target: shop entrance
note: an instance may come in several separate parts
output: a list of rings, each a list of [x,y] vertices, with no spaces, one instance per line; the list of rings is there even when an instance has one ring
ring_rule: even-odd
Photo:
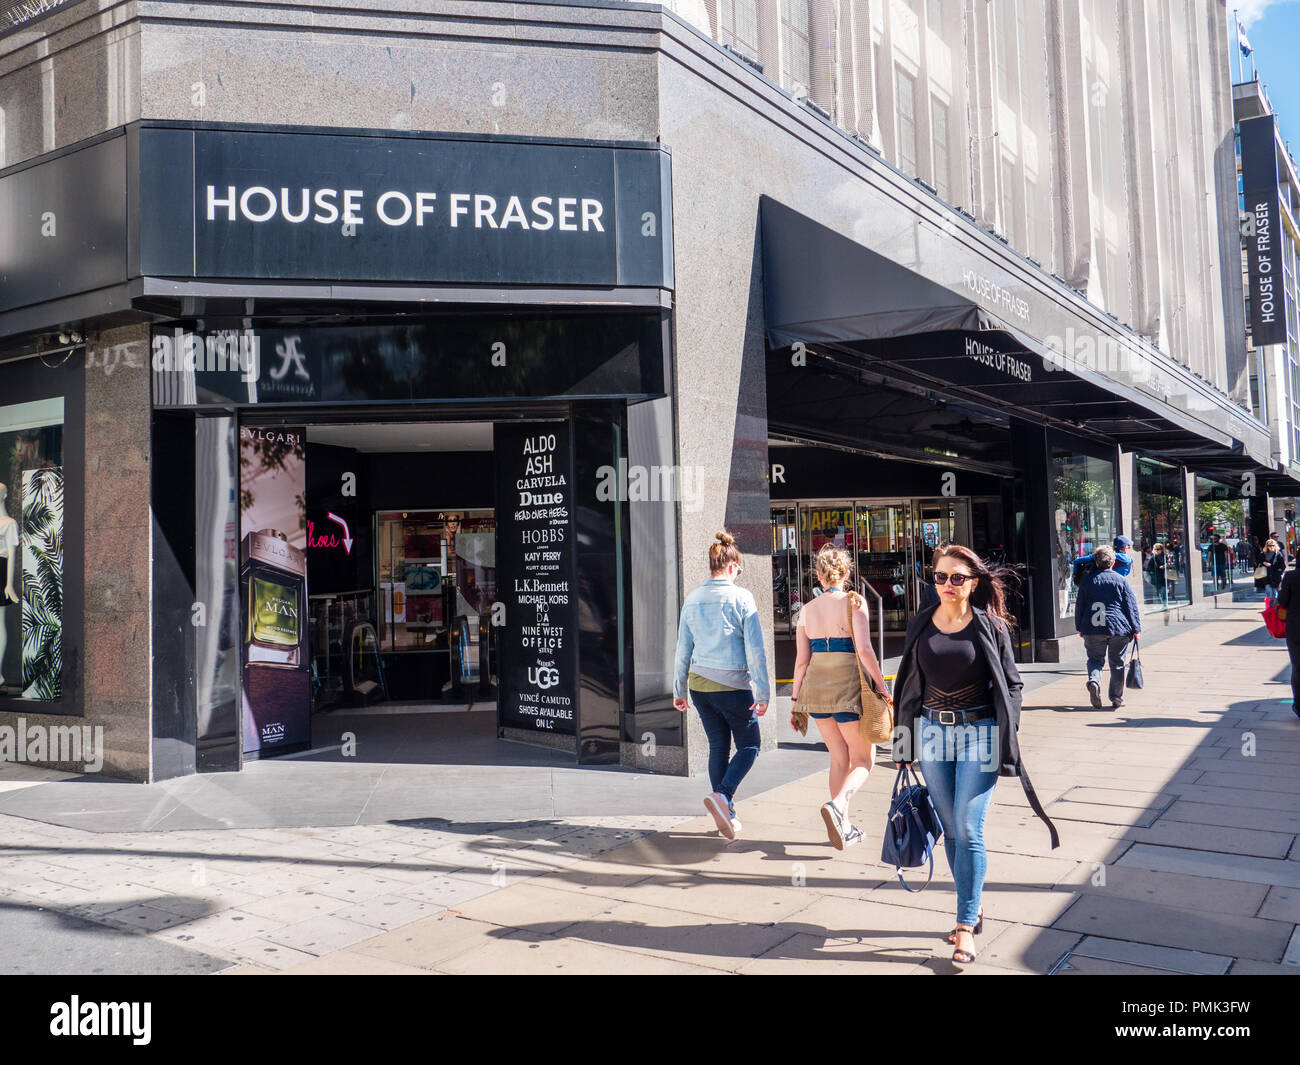
[[[995,496],[841,500],[797,500],[775,504],[771,507],[773,591],[778,682],[792,679],[795,653],[794,628],[801,606],[821,592],[815,571],[815,554],[828,541],[848,550],[854,565],[848,583],[866,598],[872,617],[872,629],[887,659],[900,652],[907,625],[918,609],[922,588],[932,580],[931,556],[936,545],[946,541],[966,544],[984,556],[1004,547],[1002,499]]]
[[[497,652],[490,620],[497,593],[497,512],[494,505],[494,424],[489,421],[396,421],[392,423],[311,423],[294,427],[239,426],[239,581],[248,613],[243,668],[248,714],[276,690],[284,702],[302,697],[291,673],[300,677],[313,714],[375,706],[492,711],[485,717],[494,725],[497,706]],[[301,588],[305,588],[302,632],[294,632]]]

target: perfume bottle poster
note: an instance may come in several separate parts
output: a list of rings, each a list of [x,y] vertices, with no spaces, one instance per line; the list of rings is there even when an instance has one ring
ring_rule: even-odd
[[[310,669],[307,634],[306,512],[305,430],[300,427],[268,427],[240,426],[240,586],[242,629],[242,714],[243,748],[246,756],[265,756],[309,747],[311,738]]]

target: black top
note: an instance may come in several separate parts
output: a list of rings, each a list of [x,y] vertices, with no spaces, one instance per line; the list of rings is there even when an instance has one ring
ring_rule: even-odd
[[[1033,789],[1021,757],[1017,737],[1021,708],[1023,683],[1016,666],[1011,631],[1005,624],[990,618],[984,609],[972,604],[974,635],[991,675],[990,701],[995,711],[999,749],[999,776],[1018,776],[1030,807],[1049,829],[1052,847],[1059,847],[1059,835]],[[908,624],[903,651],[894,685],[895,713],[894,762],[910,764],[917,760],[917,719],[923,704],[925,681],[916,652],[922,636],[930,625],[935,607],[919,611]]]
[[[951,634],[944,633],[935,626],[932,618],[917,643],[918,665],[925,682],[923,700],[923,706],[931,710],[944,711],[960,711],[989,705],[990,670],[978,642],[979,630],[972,615],[971,621],[959,631]]]

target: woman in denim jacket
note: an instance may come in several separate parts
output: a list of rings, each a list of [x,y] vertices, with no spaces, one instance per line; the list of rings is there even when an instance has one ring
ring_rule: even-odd
[[[771,695],[759,613],[752,593],[733,584],[742,569],[741,555],[730,534],[722,530],[708,550],[711,578],[687,596],[681,614],[675,664],[674,707],[683,713],[688,709],[687,691],[696,707],[710,745],[709,770],[712,792],[703,800],[723,836],[734,839],[742,827],[735,814],[734,794],[756,759],[761,745],[758,718],[764,715]],[[730,753],[734,738],[735,754]]]

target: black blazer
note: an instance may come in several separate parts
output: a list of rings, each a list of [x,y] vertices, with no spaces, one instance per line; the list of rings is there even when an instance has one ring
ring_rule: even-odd
[[[1286,627],[1285,634],[1287,642],[1300,644],[1300,571],[1292,569],[1286,571],[1282,579],[1277,598],[1278,605],[1287,608]]]
[[[1048,826],[1053,849],[1060,845],[1057,830],[1038,800],[1021,759],[1018,739],[1023,683],[1015,663],[1010,631],[1006,625],[990,617],[986,611],[971,605],[979,631],[979,643],[990,671],[999,743],[999,776],[1017,776],[1034,813]],[[932,606],[919,610],[908,627],[901,660],[894,683],[895,716],[894,761],[909,764],[916,760],[912,738],[919,735],[917,720],[921,711],[925,682],[917,663],[916,642],[929,624],[936,607]]]
[[[1280,585],[1286,571],[1286,557],[1279,551],[1274,550],[1263,553],[1261,563],[1268,568],[1268,582],[1279,588],[1280,597]]]

